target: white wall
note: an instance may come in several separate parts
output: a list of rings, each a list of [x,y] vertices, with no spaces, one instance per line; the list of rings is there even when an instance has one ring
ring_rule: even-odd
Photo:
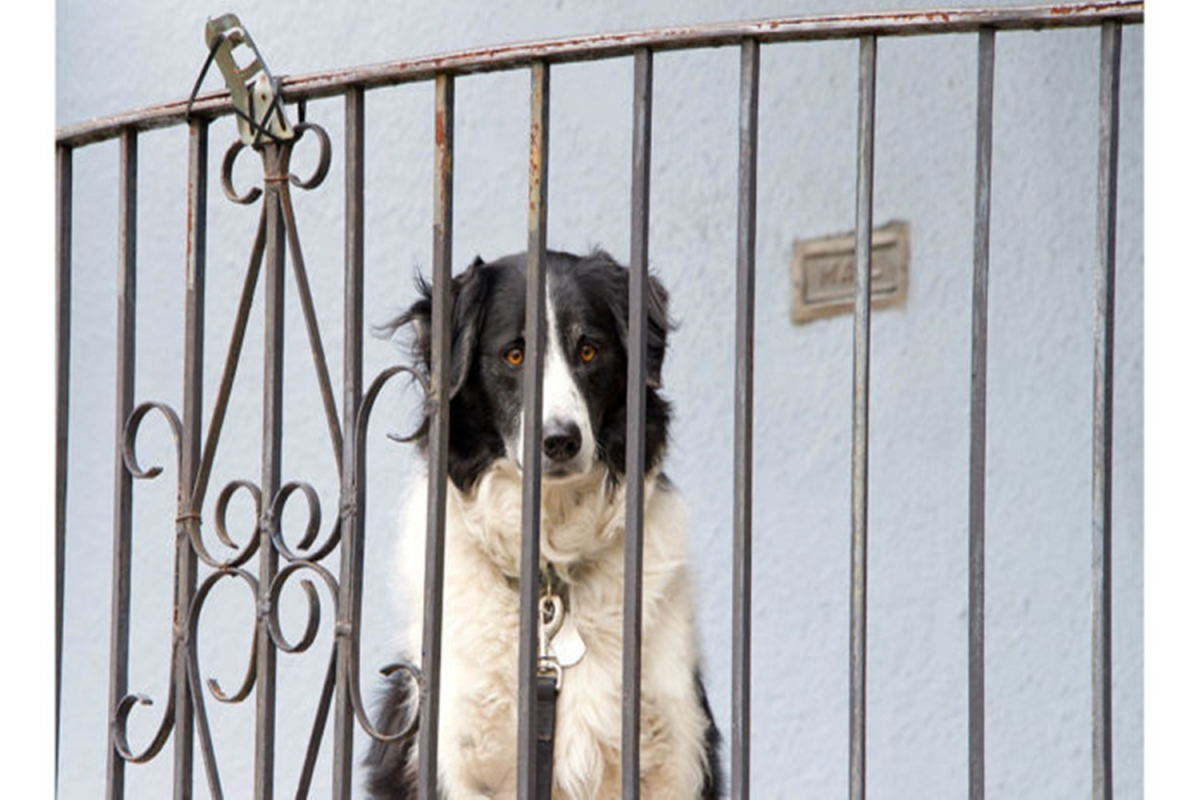
[[[1001,33],[997,43],[988,445],[988,791],[992,798],[1082,797],[1090,780],[1090,523],[1092,283],[1095,243],[1099,32]],[[884,40],[879,47],[876,219],[912,222],[912,279],[907,307],[878,313],[873,328],[868,777],[871,798],[962,797],[967,779],[966,515],[974,142],[975,36]],[[853,229],[857,44],[847,42],[767,46],[762,53],[756,383],[753,789],[759,797],[839,797],[846,783],[851,321],[846,316],[795,327],[789,320],[789,265],[792,240]],[[619,2],[272,3],[248,0],[232,8],[178,0],[57,0],[57,118],[60,126],[186,95],[204,59],[204,19],[231,9],[242,17],[276,74],[298,74],[517,40],[680,23],[791,14],[925,7],[910,0]],[[651,262],[672,292],[676,331],[664,376],[677,413],[668,471],[689,499],[707,675],[719,725],[729,735],[733,312],[737,136],[737,48],[727,48],[656,56]],[[103,786],[111,559],[117,147],[111,142],[76,153],[69,531],[60,797],[95,798]],[[1126,30],[1122,78],[1114,477],[1116,796],[1142,797],[1142,30]],[[549,246],[627,253],[632,64],[626,59],[553,69]],[[367,321],[382,322],[412,299],[411,275],[430,264],[432,88],[421,84],[368,94]],[[524,249],[528,78],[524,72],[459,79],[454,250],[457,264]],[[180,405],[187,137],[180,129],[141,136],[137,398]],[[156,700],[133,714],[131,738],[146,743],[167,701],[174,491],[171,474],[136,487],[130,688]],[[391,396],[377,412],[372,432],[363,682],[392,657],[386,567],[398,493],[412,457],[382,436],[411,420],[411,402]],[[336,384],[341,380],[342,102],[312,102],[308,116],[332,133],[336,164],[320,190],[296,193],[297,217]],[[336,478],[294,290],[290,288],[284,478],[313,481],[327,521],[336,514]],[[214,176],[211,194],[205,403],[211,409],[258,212],[225,201]],[[332,635],[329,604],[313,651],[280,658],[279,792],[292,793]],[[229,479],[258,476],[262,332],[256,311],[204,518],[209,529],[214,495]],[[212,597],[201,624],[201,668],[231,690],[240,680],[250,642],[251,602],[232,582]],[[209,700],[226,796],[248,796],[253,757],[253,704],[224,708]],[[128,767],[129,797],[166,797],[171,773],[169,748],[151,764]],[[143,462],[170,463],[169,435],[154,422],[138,440]],[[395,346],[369,338],[365,349],[369,377],[399,357]],[[227,118],[212,126],[213,167],[236,132]],[[328,745],[319,767],[315,796],[328,793]],[[303,623],[299,612],[284,619],[294,637]],[[247,158],[239,183],[257,178]],[[243,505],[236,531],[249,530]]]

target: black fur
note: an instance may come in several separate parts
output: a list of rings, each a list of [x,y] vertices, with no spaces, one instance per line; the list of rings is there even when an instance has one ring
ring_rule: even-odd
[[[414,756],[416,726],[409,735],[387,744],[372,739],[368,753],[363,762],[367,770],[366,790],[374,800],[410,800],[417,797],[416,782],[416,762]],[[419,699],[410,680],[401,672],[393,677],[380,697],[378,705],[381,710],[375,725],[380,732],[388,733],[403,730],[419,712]]]
[[[707,761],[707,771],[699,800],[718,800],[722,795],[724,781],[720,761],[720,747],[721,737],[714,720],[701,675],[697,672],[694,677],[695,688],[707,721],[707,727],[705,733],[705,745]]]

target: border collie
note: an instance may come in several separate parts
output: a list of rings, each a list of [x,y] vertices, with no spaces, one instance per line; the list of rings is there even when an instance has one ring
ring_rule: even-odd
[[[601,250],[586,256],[548,252],[542,455],[541,564],[563,602],[562,626],[549,645],[562,665],[553,750],[553,798],[619,798],[621,737],[628,271]],[[526,255],[518,254],[487,263],[479,258],[452,282],[452,344],[448,378],[450,405],[438,781],[442,798],[510,798],[516,793],[522,428]],[[717,797],[720,780],[717,758],[718,736],[702,685],[682,499],[660,470],[667,443],[670,405],[659,393],[669,323],[666,290],[652,277],[648,299],[641,743],[642,796],[663,800]],[[415,486],[405,507],[399,568],[407,594],[403,647],[414,662],[421,653],[426,480]],[[415,798],[416,735],[388,744],[374,742],[366,759],[368,790],[377,798]],[[431,289],[421,281],[421,298],[389,328],[411,326],[416,369],[430,371]],[[398,730],[417,713],[418,697],[404,680],[389,684],[377,725],[384,731]]]

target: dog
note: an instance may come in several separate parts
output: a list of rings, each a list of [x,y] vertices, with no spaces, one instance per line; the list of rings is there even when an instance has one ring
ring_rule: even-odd
[[[563,601],[563,640],[571,642],[556,703],[552,797],[579,800],[620,797],[627,357],[629,271],[599,249],[583,256],[551,251],[546,256],[546,344],[543,364],[541,564]],[[486,263],[480,257],[452,281],[452,341],[447,383],[450,400],[438,779],[441,798],[511,798],[516,795],[519,617],[526,256],[520,253]],[[687,512],[679,494],[661,471],[672,408],[659,392],[669,329],[667,291],[651,276],[648,294],[640,782],[642,796],[656,800],[717,798],[721,781],[717,757],[719,740],[702,681],[685,532]],[[399,568],[408,594],[403,646],[410,659],[421,654],[426,491],[426,480],[418,480],[405,507]],[[391,743],[373,742],[366,759],[368,791],[379,800],[416,797],[416,733]],[[419,279],[420,300],[388,326],[391,333],[411,328],[414,367],[424,375],[430,374],[431,287]],[[382,700],[378,728],[397,731],[417,715],[418,698],[407,681],[391,681]]]

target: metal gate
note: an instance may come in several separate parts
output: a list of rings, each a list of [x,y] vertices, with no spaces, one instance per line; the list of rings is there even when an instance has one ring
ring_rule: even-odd
[[[224,703],[255,699],[255,796],[274,796],[276,657],[310,648],[320,623],[316,596],[321,585],[336,609],[335,634],[297,796],[306,796],[326,730],[332,724],[333,795],[350,797],[355,732],[380,739],[397,733],[375,729],[362,700],[359,651],[368,421],[383,386],[405,371],[395,367],[366,382],[363,372],[364,104],[371,89],[429,80],[436,85],[436,182],[433,226],[434,372],[426,391],[432,414],[426,593],[441,596],[447,427],[448,284],[451,266],[456,77],[477,72],[527,70],[531,78],[528,241],[529,339],[539,341],[543,329],[550,87],[555,65],[587,60],[633,58],[630,386],[643,386],[654,56],[661,51],[732,46],[741,49],[738,180],[733,570],[731,797],[748,797],[751,762],[750,729],[755,267],[760,51],[774,43],[837,39],[859,41],[857,212],[855,256],[848,773],[850,798],[866,797],[867,511],[876,50],[879,38],[940,33],[978,33],[974,282],[970,407],[969,537],[969,778],[968,797],[984,797],[985,670],[984,529],[987,394],[988,288],[994,47],[1007,30],[1100,27],[1099,170],[1096,218],[1092,503],[1092,797],[1112,798],[1112,395],[1119,86],[1122,27],[1143,21],[1141,2],[1100,2],[1085,5],[794,18],[591,36],[487,49],[288,78],[248,110],[225,90],[57,131],[58,392],[57,481],[57,688],[62,681],[72,263],[72,171],[75,152],[98,141],[120,139],[120,228],[115,499],[107,797],[122,797],[128,767],[172,752],[175,797],[192,796],[197,751],[212,795],[223,795],[206,712],[207,693]],[[167,126],[187,126],[189,158],[184,390],[182,410],[134,398],[139,133]],[[160,415],[175,436],[178,474],[171,679],[157,731],[147,745],[133,746],[127,734],[128,717],[147,700],[128,681],[133,482],[163,472],[139,463],[135,445],[143,420]],[[236,112],[262,162],[262,187],[238,193],[233,167],[248,145],[240,140],[225,155],[220,172],[226,195],[237,204],[260,204],[258,227],[213,411],[205,420],[202,403],[210,125]],[[306,117],[306,101],[341,96],[345,104],[345,280],[342,387],[333,386],[309,285],[290,193],[320,185],[333,157],[327,133]],[[317,492],[305,482],[283,482],[281,473],[283,292],[289,264],[297,287],[340,483],[336,516],[323,533]],[[212,498],[210,478],[257,291],[262,291],[265,334],[261,479],[229,482]],[[198,619],[211,589],[220,581],[242,582],[256,599],[253,661],[235,692],[202,681],[195,648]],[[641,591],[642,483],[630,480],[626,548],[625,618],[623,796],[637,797],[640,651]],[[522,553],[519,770],[522,797],[531,797],[535,752],[533,735],[538,535],[525,535]],[[423,797],[435,797],[441,604],[427,602],[422,670],[404,669],[421,686],[420,777]],[[536,533],[539,489],[540,353],[530,351],[526,389],[524,527]],[[276,600],[296,575],[313,610],[299,640],[283,634]],[[239,546],[226,529],[226,511],[237,496],[252,500],[259,521],[252,536]],[[298,545],[288,544],[280,529],[285,507],[298,494],[308,502],[309,524]],[[311,177],[290,172],[291,146],[304,137],[316,138],[321,156]],[[205,544],[201,511],[210,503],[213,532],[234,553],[216,556]],[[630,393],[629,442],[639,442],[645,407]],[[221,61],[220,43],[250,42],[236,25],[214,40],[213,54]],[[628,454],[627,471],[644,474],[644,454],[635,446]],[[286,122],[284,104],[299,107],[298,122]],[[260,59],[243,74],[270,76]]]

